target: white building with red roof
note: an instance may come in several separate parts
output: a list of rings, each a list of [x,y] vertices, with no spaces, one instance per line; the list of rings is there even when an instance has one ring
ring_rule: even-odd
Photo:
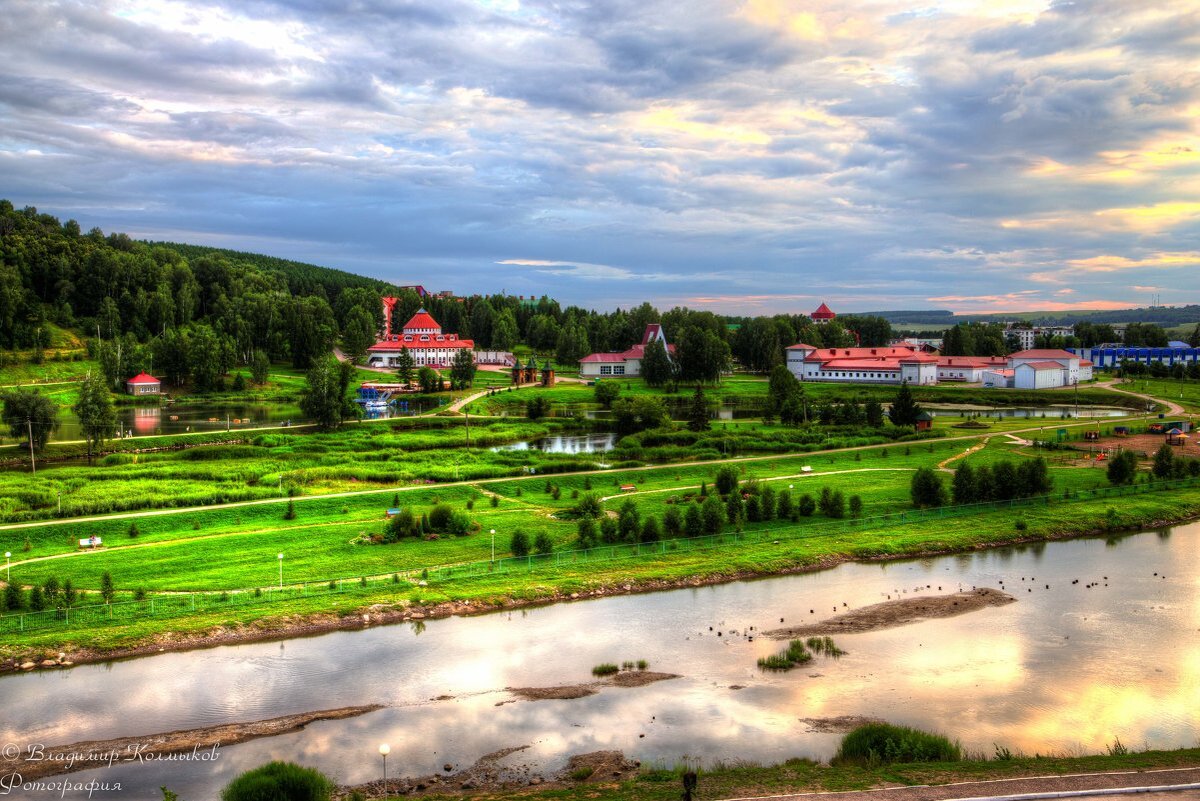
[[[1092,379],[1092,364],[1077,355],[1063,349],[1032,349],[1015,352],[1008,357],[1009,367],[1014,373],[1012,386],[1019,389],[1041,389],[1067,386]]]
[[[811,319],[817,324],[826,324],[837,316],[823,301],[816,310],[810,314]]]
[[[142,372],[129,379],[125,383],[127,394],[138,396],[145,395],[157,395],[161,393],[161,381],[158,379],[144,372]]]
[[[647,345],[652,341],[657,340],[663,343],[669,356],[674,356],[675,346],[668,343],[661,325],[656,323],[648,324],[641,342],[624,351],[591,354],[580,360],[580,376],[586,378],[621,377],[637,377],[641,375],[641,362]]]
[[[979,383],[984,380],[983,373],[988,370],[997,369],[1006,369],[1009,361],[1004,357],[995,357],[939,356],[937,362],[937,377],[939,382],[944,381],[971,383]]]
[[[452,363],[457,353],[465,349],[473,353],[474,343],[472,339],[461,339],[455,334],[444,334],[440,325],[424,308],[419,309],[404,325],[400,333],[393,333],[391,325],[391,312],[395,302],[389,306],[385,297],[385,325],[383,338],[368,348],[367,366],[380,367],[397,367],[402,350],[407,348],[416,366],[446,367]]]
[[[856,383],[870,383],[928,385],[937,383],[937,357],[910,346],[880,347],[822,348],[800,343],[787,348],[787,367],[799,380]]]

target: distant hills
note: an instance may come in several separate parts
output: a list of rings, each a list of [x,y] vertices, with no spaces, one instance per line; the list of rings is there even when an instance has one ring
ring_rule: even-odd
[[[1192,305],[1164,307],[1165,306],[1142,307],[1119,310],[1078,310],[1066,312],[1050,311],[1034,311],[1019,313],[957,315],[949,310],[911,310],[866,312],[865,315],[881,317],[894,325],[927,326],[931,328],[948,327],[960,322],[997,322],[1022,321],[1037,325],[1071,325],[1082,322],[1119,324],[1139,322],[1156,324],[1166,328],[1200,322],[1200,305]]]

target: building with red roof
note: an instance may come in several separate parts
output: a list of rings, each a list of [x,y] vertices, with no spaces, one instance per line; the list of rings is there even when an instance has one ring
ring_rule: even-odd
[[[368,349],[368,366],[381,367],[394,367],[398,365],[402,351],[407,348],[416,366],[446,367],[452,363],[457,353],[465,349],[473,353],[474,343],[472,339],[461,339],[455,334],[444,334],[440,325],[424,308],[419,309],[403,326],[400,333],[393,333],[391,315],[396,302],[396,298],[384,298],[385,324],[383,337]]]
[[[817,324],[825,324],[834,319],[836,315],[823,301],[816,310],[810,314],[811,319]]]
[[[871,383],[928,385],[937,383],[937,357],[910,346],[833,348],[819,348],[801,343],[787,348],[787,367],[799,380],[857,383]]]
[[[161,394],[161,381],[158,379],[144,372],[142,372],[126,381],[125,386],[128,394],[137,396]]]
[[[661,325],[657,323],[647,325],[641,342],[624,351],[591,354],[580,360],[580,376],[586,378],[621,377],[636,377],[641,375],[641,362],[647,345],[652,341],[657,340],[663,343],[669,356],[674,356],[675,346],[668,343]]]

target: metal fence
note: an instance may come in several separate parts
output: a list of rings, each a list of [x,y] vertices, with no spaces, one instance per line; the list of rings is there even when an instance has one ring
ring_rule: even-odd
[[[377,592],[382,588],[393,585],[398,593],[433,582],[518,573],[627,559],[648,558],[674,553],[730,547],[749,542],[795,541],[924,522],[939,519],[952,519],[989,511],[1041,507],[1077,501],[1200,487],[1200,477],[1065,492],[1061,494],[906,511],[861,518],[844,518],[786,530],[758,529],[661,540],[657,542],[604,544],[591,548],[403,570],[382,575],[356,576],[240,590],[208,592],[156,593],[143,599],[0,615],[0,633],[34,632],[49,629],[129,623],[140,620],[169,618],[327,595]]]

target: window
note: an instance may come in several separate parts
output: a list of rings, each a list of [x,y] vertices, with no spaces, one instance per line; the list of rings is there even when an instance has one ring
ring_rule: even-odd
[[[612,375],[625,375],[625,369],[624,365],[617,365],[612,368]]]
[[[600,375],[613,375],[613,370],[612,366],[608,365],[602,365],[600,368]]]

